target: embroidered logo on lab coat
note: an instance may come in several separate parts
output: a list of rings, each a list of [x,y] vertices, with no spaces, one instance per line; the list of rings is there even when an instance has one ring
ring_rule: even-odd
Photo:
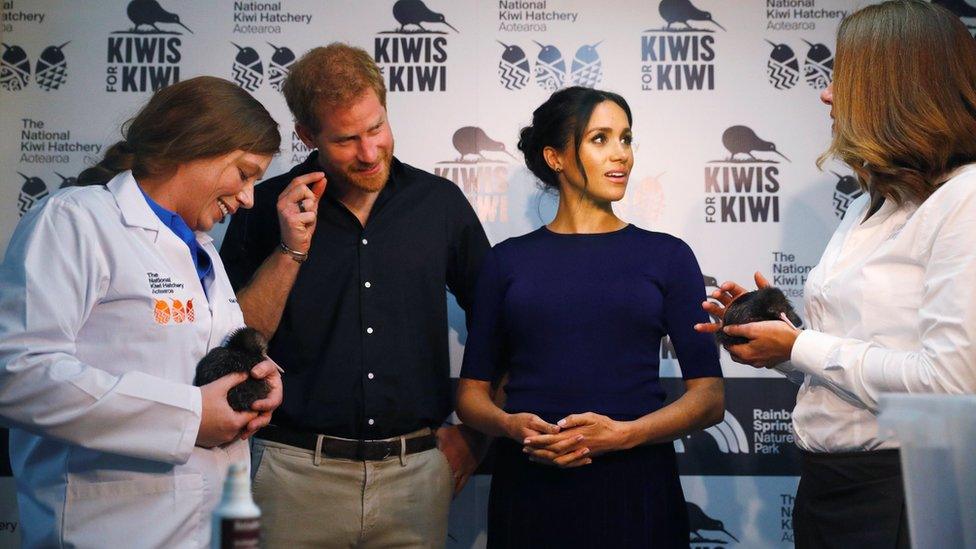
[[[180,324],[186,322],[191,323],[195,321],[195,314],[193,306],[193,299],[187,300],[185,304],[180,299],[156,299],[154,306],[154,321],[158,324],[162,325],[173,324]]]

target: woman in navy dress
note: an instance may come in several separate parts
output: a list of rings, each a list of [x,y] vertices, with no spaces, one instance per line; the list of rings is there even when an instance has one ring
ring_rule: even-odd
[[[576,86],[555,93],[534,112],[532,125],[521,130],[519,145],[528,167],[545,186],[559,190],[559,208],[552,222],[536,231],[499,243],[486,259],[479,281],[458,392],[458,413],[465,423],[499,439],[489,505],[488,540],[489,547],[605,546],[610,547],[689,547],[688,520],[671,441],[719,422],[724,414],[724,396],[717,348],[711,336],[695,332],[694,325],[707,319],[699,306],[705,295],[702,273],[690,248],[675,236],[643,230],[619,219],[611,205],[623,197],[633,164],[631,111],[622,96]],[[659,340],[669,334],[679,357],[686,392],[667,407],[659,376]],[[500,407],[493,398],[504,378],[505,403]]]

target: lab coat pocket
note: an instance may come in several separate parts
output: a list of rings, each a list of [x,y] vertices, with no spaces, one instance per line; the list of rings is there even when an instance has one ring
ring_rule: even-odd
[[[76,481],[67,483],[62,532],[65,547],[202,547],[210,540],[199,539],[206,530],[203,523],[208,517],[203,516],[203,476],[192,474],[157,476],[142,476],[131,479],[102,482]]]

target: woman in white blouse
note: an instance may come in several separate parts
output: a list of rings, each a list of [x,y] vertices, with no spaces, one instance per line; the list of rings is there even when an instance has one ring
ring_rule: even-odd
[[[834,120],[832,145],[823,156],[841,159],[856,173],[865,194],[852,204],[808,280],[804,291],[808,330],[799,331],[781,320],[723,327],[718,323],[696,326],[701,331],[723,330],[751,341],[727,348],[734,360],[757,367],[774,368],[801,383],[792,422],[801,454],[801,478],[793,511],[796,547],[904,547],[909,544],[896,442],[880,438],[876,419],[879,395],[884,392],[935,393],[976,393],[976,163],[976,43],[960,20],[942,7],[918,1],[898,1],[869,6],[848,16],[839,27],[833,85],[821,94]],[[729,281],[710,296],[721,302],[702,305],[720,319],[726,306],[747,290]],[[756,282],[761,288],[769,283],[757,272]]]

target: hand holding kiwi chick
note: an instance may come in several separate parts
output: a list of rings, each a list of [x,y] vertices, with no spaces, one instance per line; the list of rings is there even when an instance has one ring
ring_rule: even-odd
[[[255,329],[245,327],[234,331],[229,337],[225,345],[213,349],[202,358],[197,366],[194,386],[203,386],[226,375],[238,372],[249,373],[254,366],[266,359],[266,341]],[[250,377],[227,392],[227,400],[232,409],[239,412],[251,409],[253,403],[268,396],[271,388],[266,380]]]
[[[723,320],[723,325],[728,326],[770,320],[782,320],[784,316],[796,327],[800,327],[802,322],[785,295],[780,289],[771,286],[742,294],[733,301],[726,309]],[[726,334],[722,329],[716,332],[717,341],[725,347],[748,343],[747,338]]]

